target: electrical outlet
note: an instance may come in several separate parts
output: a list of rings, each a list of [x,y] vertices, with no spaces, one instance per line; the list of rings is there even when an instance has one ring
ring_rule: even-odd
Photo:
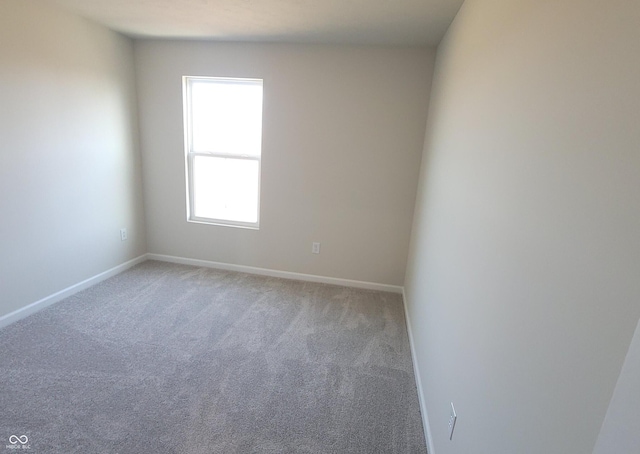
[[[312,245],[312,253],[317,254],[321,253],[320,252],[320,243],[316,242],[313,242]]]
[[[128,239],[128,233],[126,228],[122,228],[121,227],[120,232],[121,241],[124,241]]]
[[[453,402],[451,402],[451,409],[449,421],[449,428],[450,434],[449,439],[452,440],[453,435],[457,419],[457,415],[454,406]]]

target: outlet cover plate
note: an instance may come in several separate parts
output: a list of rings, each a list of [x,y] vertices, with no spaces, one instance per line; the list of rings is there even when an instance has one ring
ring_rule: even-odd
[[[449,440],[452,440],[453,435],[457,419],[457,415],[454,406],[453,402],[451,402],[451,409],[449,421],[449,427],[450,433]]]

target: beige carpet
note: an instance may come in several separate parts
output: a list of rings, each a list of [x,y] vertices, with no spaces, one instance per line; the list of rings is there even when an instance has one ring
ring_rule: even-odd
[[[0,449],[5,450],[11,436],[27,436],[31,453],[204,453],[426,453],[401,297],[393,294],[271,278],[148,261],[0,331]]]

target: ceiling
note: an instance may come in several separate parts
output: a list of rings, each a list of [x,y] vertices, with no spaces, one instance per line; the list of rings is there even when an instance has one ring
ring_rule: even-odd
[[[42,0],[60,6],[75,13],[103,24],[112,29],[133,37],[213,39],[224,41],[249,41],[397,45],[437,45],[464,0]]]

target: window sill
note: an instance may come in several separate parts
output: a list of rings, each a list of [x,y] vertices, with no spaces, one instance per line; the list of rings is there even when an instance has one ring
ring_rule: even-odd
[[[251,230],[260,230],[259,225],[248,225],[231,223],[227,223],[223,221],[212,220],[202,219],[187,219],[188,224],[189,223],[202,224],[216,226],[237,228]]]

